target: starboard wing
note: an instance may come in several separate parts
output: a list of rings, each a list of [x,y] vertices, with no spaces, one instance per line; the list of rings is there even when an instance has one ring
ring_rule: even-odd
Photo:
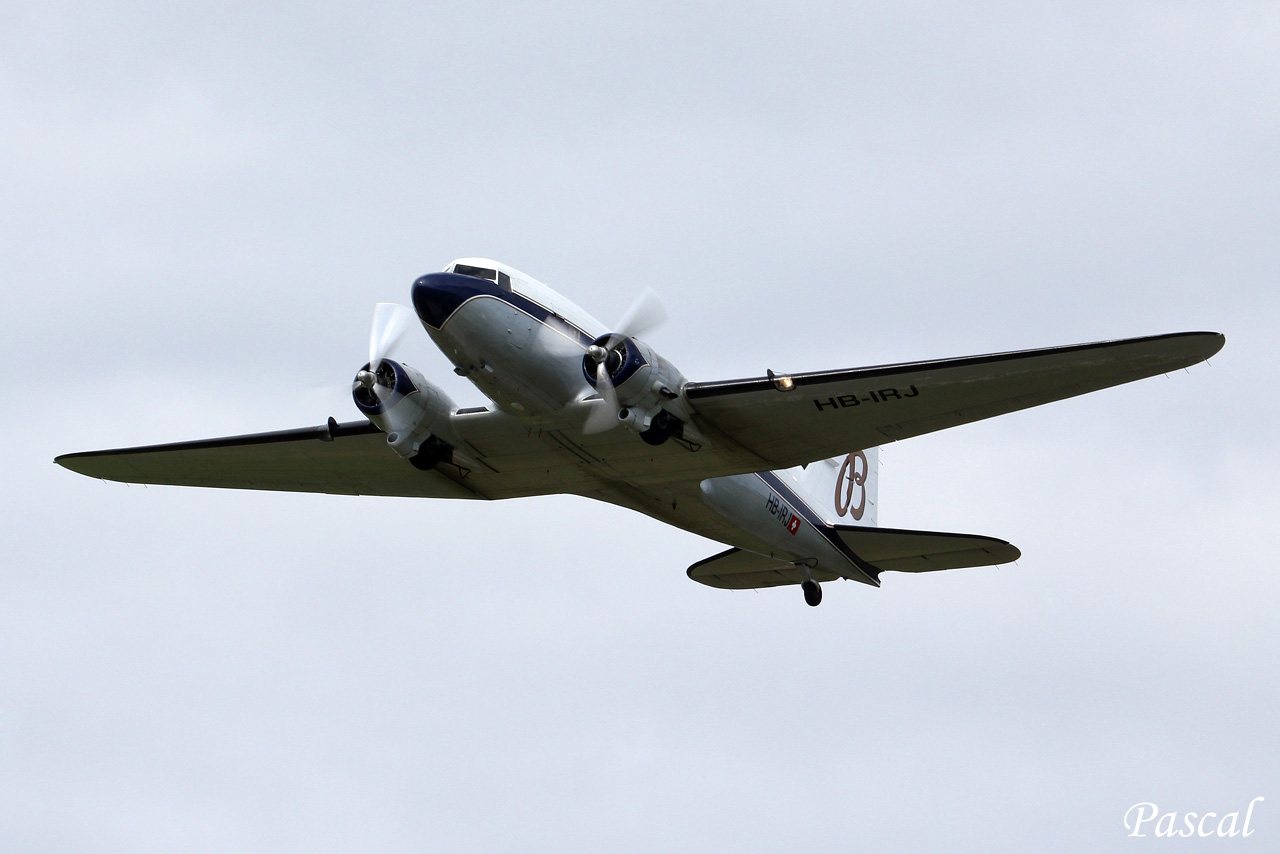
[[[1223,347],[1225,337],[1215,332],[1192,332],[1025,351],[792,375],[793,388],[780,392],[776,380],[768,377],[686,385],[685,392],[698,417],[779,469],[976,421],[1176,370],[1207,359]]]

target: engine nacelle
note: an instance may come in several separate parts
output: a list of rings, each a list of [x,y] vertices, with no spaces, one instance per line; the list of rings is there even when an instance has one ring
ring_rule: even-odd
[[[688,429],[692,411],[680,392],[686,380],[676,368],[648,345],[633,338],[617,340],[615,336],[605,335],[593,342],[593,347],[607,348],[604,365],[614,389],[620,409],[617,417],[628,427],[652,444],[660,444],[672,435],[678,436]],[[589,353],[583,360],[583,373],[591,387],[599,388],[598,365]]]
[[[441,462],[451,461],[456,438],[453,434],[451,418],[456,409],[454,402],[441,390],[427,381],[419,372],[409,366],[388,359],[382,361],[375,373],[367,363],[357,374],[353,386],[353,398],[357,408],[387,435],[387,442],[394,451],[420,468],[429,469]]]

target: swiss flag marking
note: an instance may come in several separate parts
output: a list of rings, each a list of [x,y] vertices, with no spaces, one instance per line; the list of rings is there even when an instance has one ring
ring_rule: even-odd
[[[800,518],[796,515],[793,514],[790,519],[787,525],[787,529],[792,535],[796,534],[800,526]]]

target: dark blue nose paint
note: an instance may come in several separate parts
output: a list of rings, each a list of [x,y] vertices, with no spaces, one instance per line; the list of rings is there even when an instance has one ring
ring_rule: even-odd
[[[503,293],[496,284],[471,276],[443,272],[424,275],[415,281],[411,291],[414,308],[421,321],[435,329],[440,329],[465,301],[479,295],[489,295],[498,296]]]

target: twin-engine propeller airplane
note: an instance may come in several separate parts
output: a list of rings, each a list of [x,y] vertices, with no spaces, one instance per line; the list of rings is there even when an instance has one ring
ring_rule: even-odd
[[[918,572],[1007,563],[1020,556],[1014,545],[991,537],[877,527],[877,446],[1179,369],[1207,359],[1225,344],[1221,333],[1193,332],[951,359],[711,382],[691,382],[639,337],[666,317],[655,297],[647,291],[612,331],[549,287],[506,265],[468,257],[413,282],[412,299],[417,318],[449,360],[493,401],[494,407],[460,408],[414,369],[387,356],[413,317],[408,309],[383,303],[375,313],[369,360],[356,374],[352,398],[367,420],[227,438],[63,455],[55,462],[85,475],[123,482],[366,495],[485,499],[568,493],[615,503],[731,547],[688,568],[688,577],[715,588],[740,589],[800,584],[809,606],[821,602],[821,582],[847,579],[878,587],[884,571]]]

